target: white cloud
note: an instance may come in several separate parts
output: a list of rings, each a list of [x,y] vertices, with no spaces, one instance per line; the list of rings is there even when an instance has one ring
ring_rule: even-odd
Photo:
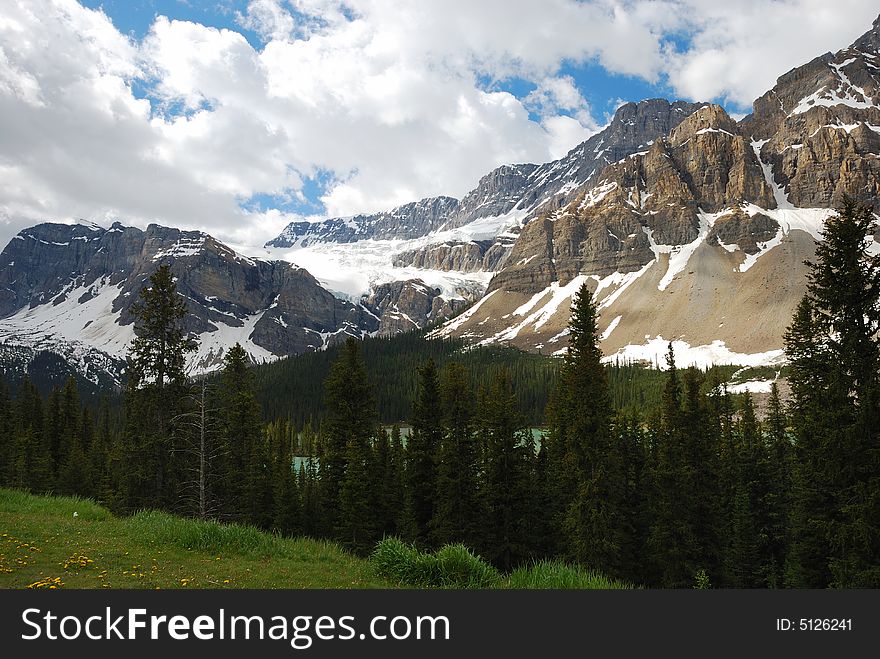
[[[828,51],[833,52],[845,47],[869,29],[878,12],[877,0],[838,0],[832,3],[822,0],[795,0],[769,2],[761,0],[728,0],[721,2],[698,0],[681,0],[678,13],[683,19],[683,25],[694,34],[690,47],[684,52],[670,52],[666,66],[671,84],[678,94],[696,100],[723,98],[744,108],[749,108],[753,100],[774,86],[780,75]]]
[[[121,33],[102,12],[85,9],[72,0],[6,0],[0,24],[0,243],[24,225],[47,219],[116,218],[141,225],[151,221],[204,228],[233,242],[260,244],[292,217],[278,210],[244,211],[239,205],[255,194],[301,197],[304,179],[320,173],[329,183],[323,196],[328,215],[375,211],[432,194],[462,195],[493,167],[506,162],[543,162],[565,153],[598,127],[583,90],[563,71],[563,63],[597,62],[612,72],[651,81],[667,80],[679,94],[694,98],[726,97],[738,103],[748,102],[771,86],[777,75],[823,52],[844,46],[869,26],[876,9],[872,2],[841,0],[831,8],[816,0],[782,2],[670,0],[544,0],[540,2],[501,0],[420,0],[406,3],[372,0],[253,0],[237,21],[263,38],[263,46],[255,50],[239,32],[157,17],[145,39],[136,42]],[[512,76],[533,82],[536,92],[521,100],[484,82]],[[691,33],[691,46],[681,52],[670,46],[670,36]],[[149,85],[150,101],[133,91]]]
[[[244,14],[237,12],[237,22],[246,29],[252,30],[266,40],[280,40],[290,38],[294,31],[296,24],[290,12],[283,7],[281,0],[250,0],[247,10]]]

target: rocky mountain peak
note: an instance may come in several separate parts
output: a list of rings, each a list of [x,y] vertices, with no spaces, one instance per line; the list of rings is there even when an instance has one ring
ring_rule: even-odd
[[[835,53],[827,53],[781,76],[774,87],[755,101],[753,113],[740,122],[740,131],[750,136],[768,175],[778,187],[781,203],[803,207],[833,207],[839,205],[846,195],[867,203],[876,203],[880,173],[880,81],[880,34],[876,20],[874,26],[851,45]]]
[[[736,124],[722,107],[716,104],[706,104],[688,116],[670,132],[668,140],[673,146],[678,147],[688,140],[706,133],[721,133],[733,138],[740,134]]]

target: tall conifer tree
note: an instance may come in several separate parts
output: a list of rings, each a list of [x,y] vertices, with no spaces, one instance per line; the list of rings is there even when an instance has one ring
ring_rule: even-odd
[[[435,499],[437,492],[437,457],[443,433],[438,371],[434,359],[429,359],[418,371],[419,378],[417,395],[413,408],[412,429],[406,445],[407,462],[406,471],[407,493],[406,506],[407,522],[406,535],[416,543],[425,546],[430,545],[429,524],[434,515]]]
[[[880,257],[868,253],[869,237],[875,230],[873,210],[847,201],[836,215],[827,220],[814,262],[809,262],[808,289],[786,334],[786,351],[791,361],[792,419],[796,437],[795,500],[793,515],[793,541],[788,582],[800,586],[824,586],[830,584],[846,587],[880,586],[880,368]]]
[[[353,338],[348,338],[345,343],[325,382],[325,401],[327,417],[324,427],[325,449],[321,459],[321,484],[323,491],[323,514],[329,529],[342,542],[358,550],[370,549],[378,531],[372,508],[369,476],[372,440],[377,424],[376,406],[371,387],[360,353],[360,343]]]
[[[478,469],[479,461],[474,424],[474,397],[469,376],[465,368],[459,364],[451,363],[444,368],[441,375],[440,394],[443,417],[443,432],[438,451],[436,503],[431,528],[433,544],[438,546],[451,543],[460,542],[472,548],[479,546],[481,531],[481,514],[478,493]]]
[[[630,539],[627,531],[632,521],[624,518],[623,495],[625,488],[622,447],[612,434],[612,413],[606,373],[601,363],[602,352],[599,347],[597,306],[586,282],[573,301],[569,326],[569,346],[562,364],[551,420],[550,457],[555,463],[550,476],[560,480],[559,494],[563,508],[562,515],[564,543],[571,557],[592,568],[619,575],[622,567],[622,554]]]
[[[186,353],[194,349],[194,341],[188,337],[183,325],[186,309],[183,297],[179,295],[169,266],[161,265],[149,280],[149,285],[141,289],[139,302],[132,307],[135,323],[136,336],[129,349],[126,398],[126,430],[127,440],[125,465],[127,505],[130,509],[158,505],[170,508],[177,504],[177,466],[174,461],[174,447],[170,423],[184,399],[186,382],[185,365]]]

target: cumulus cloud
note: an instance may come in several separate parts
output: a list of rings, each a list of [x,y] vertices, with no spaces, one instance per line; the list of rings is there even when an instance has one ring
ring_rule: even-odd
[[[252,30],[265,40],[286,39],[293,34],[296,24],[290,12],[282,6],[281,0],[251,0],[245,13],[237,12],[237,22],[246,29]]]
[[[848,45],[867,30],[877,16],[878,6],[874,0],[841,0],[831,3],[820,0],[788,0],[768,2],[763,0],[728,0],[724,2],[707,2],[703,0],[682,0],[677,14],[683,18],[678,28],[693,34],[687,48],[668,51],[666,67],[671,85],[680,96],[698,100],[722,98],[746,110],[754,100],[773,86],[780,75],[828,51],[836,51]]]
[[[239,32],[158,16],[141,41],[123,35],[102,11],[86,9],[73,0],[22,0],[5,2],[0,33],[0,243],[26,224],[49,219],[117,219],[142,225],[151,221],[205,229],[236,243],[260,244],[295,216],[252,199],[302,199],[305,185],[317,186],[328,216],[375,211],[434,194],[464,195],[486,171],[506,162],[543,162],[563,154],[600,127],[582,89],[565,67],[594,61],[613,73],[671,86],[681,96],[698,99],[721,97],[744,105],[771,86],[776,76],[824,51],[844,46],[868,27],[876,10],[871,1],[839,0],[832,10],[817,0],[779,2],[672,0],[545,0],[538,2],[447,0],[390,3],[379,0],[253,0],[236,20],[263,41],[257,49]],[[520,99],[485,82],[515,77],[531,82],[535,91]]]

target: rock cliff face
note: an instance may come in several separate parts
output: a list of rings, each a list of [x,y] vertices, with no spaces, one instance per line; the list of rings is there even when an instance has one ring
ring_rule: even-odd
[[[704,104],[644,149],[606,166],[558,210],[547,206],[538,218],[525,225],[502,269],[494,277],[483,300],[436,332],[483,342],[507,342],[527,349],[557,352],[564,348],[571,299],[582,283],[588,283],[600,306],[603,349],[607,355],[661,362],[668,341],[674,340],[687,361],[759,363],[781,359],[782,335],[805,288],[804,259],[811,258],[825,220],[845,196],[876,205],[880,170],[880,18],[869,32],[840,53],[824,55],[782,76],[774,88],[755,102],[754,112],[737,124],[717,105]]]
[[[420,280],[408,280],[386,283],[378,286],[364,302],[381,321],[378,330],[378,336],[392,336],[399,333],[424,328],[455,313],[468,303],[463,299],[449,299],[442,297],[440,289],[430,287]]]
[[[598,185],[587,190],[561,210],[548,213],[525,226],[505,266],[492,280],[489,290],[532,292],[543,289],[556,280],[564,286],[582,272],[604,277],[616,272],[625,273],[636,271],[654,258],[656,245],[683,245],[696,240],[701,231],[700,212],[712,213],[748,202],[773,209],[775,202],[754,152],[723,109],[714,105],[705,105],[687,118],[666,137],[658,138],[645,153],[637,153],[604,169]]]
[[[513,236],[502,236],[495,240],[438,243],[396,254],[391,261],[395,267],[414,267],[423,269],[464,272],[493,271],[499,270],[508,257],[514,242]]]
[[[825,207],[838,205],[847,194],[860,201],[876,203],[880,170],[880,100],[880,23],[875,21],[873,28],[850,46],[834,54],[828,53],[780,77],[776,86],[754,102],[754,112],[742,121],[741,130],[751,137],[754,146],[780,186],[782,199],[797,207]]]
[[[358,336],[377,330],[380,320],[364,307],[337,299],[306,271],[281,261],[267,261],[240,256],[208,235],[151,225],[145,231],[116,224],[107,230],[91,225],[67,225],[45,223],[20,232],[0,255],[0,340],[56,350],[66,355],[104,353],[109,358],[122,359],[134,334],[131,307],[157,266],[168,264],[177,279],[178,292],[186,299],[188,313],[184,321],[185,329],[198,338],[200,347],[189,364],[195,371],[217,368],[226,349],[238,341],[259,361],[319,348],[348,334]]]

